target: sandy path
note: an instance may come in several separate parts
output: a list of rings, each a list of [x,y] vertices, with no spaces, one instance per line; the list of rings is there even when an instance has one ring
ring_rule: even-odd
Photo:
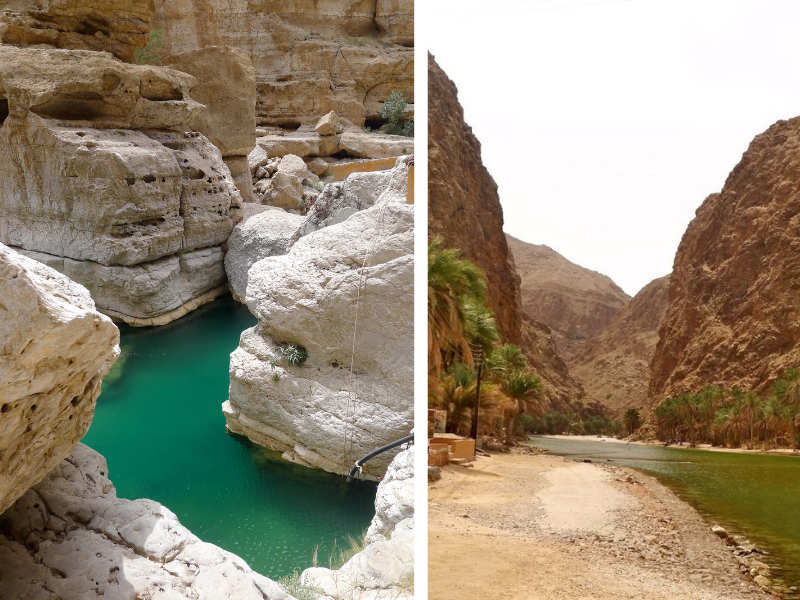
[[[445,467],[442,480],[429,486],[429,600],[492,598],[511,600],[730,600],[771,598],[741,576],[731,554],[693,510],[652,479],[614,467],[569,462],[551,456],[500,455],[479,459],[474,468]]]

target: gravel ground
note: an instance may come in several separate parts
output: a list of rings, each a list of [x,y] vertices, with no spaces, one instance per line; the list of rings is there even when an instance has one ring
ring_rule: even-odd
[[[480,457],[472,468],[449,466],[442,469],[442,480],[429,485],[429,599],[486,598],[533,600],[775,600],[742,575],[733,554],[694,510],[652,478],[628,469],[607,465],[579,463],[552,456],[516,454]]]

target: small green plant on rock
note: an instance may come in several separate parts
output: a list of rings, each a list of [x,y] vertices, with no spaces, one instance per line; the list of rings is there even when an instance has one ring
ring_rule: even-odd
[[[280,377],[278,373],[273,373],[271,377],[274,382],[278,382],[280,379]]]
[[[366,45],[366,41],[364,38],[356,36],[346,36],[347,43],[352,46],[358,46],[362,47]]]
[[[296,569],[292,575],[282,577],[277,580],[278,585],[288,594],[299,600],[317,600],[323,594],[322,590],[312,585],[304,584],[301,579],[301,575]]]
[[[296,345],[290,344],[280,348],[279,350],[288,364],[294,366],[301,366],[307,359],[307,353],[305,349]]]
[[[414,123],[412,118],[402,122],[401,118],[407,105],[407,102],[404,96],[398,92],[392,91],[388,98],[383,104],[381,108],[381,117],[387,121],[380,129],[380,130],[393,135],[402,135],[408,137],[414,137]]]
[[[163,44],[163,30],[155,30],[150,32],[149,36],[149,40],[143,48],[137,48],[134,53],[134,58],[137,64],[152,65],[156,64],[161,58],[159,52]]]

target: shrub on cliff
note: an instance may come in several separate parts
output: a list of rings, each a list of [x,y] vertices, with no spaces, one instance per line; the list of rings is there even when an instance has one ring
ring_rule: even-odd
[[[149,42],[142,48],[137,48],[134,53],[134,58],[137,64],[150,65],[154,65],[162,58],[159,53],[160,49],[163,44],[163,30],[155,30],[150,33]]]
[[[410,137],[414,137],[414,123],[413,119],[409,119],[404,122],[400,120],[407,105],[405,97],[394,90],[382,106],[381,111],[381,117],[388,121],[379,129],[390,134]]]

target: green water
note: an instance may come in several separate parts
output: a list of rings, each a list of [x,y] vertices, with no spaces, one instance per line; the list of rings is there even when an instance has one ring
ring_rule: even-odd
[[[182,524],[202,539],[239,555],[255,570],[273,579],[310,566],[314,547],[319,544],[320,565],[326,565],[335,540],[339,549],[348,534],[358,536],[367,528],[374,513],[375,484],[358,482],[347,484],[338,476],[294,465],[240,437],[227,434],[220,404],[227,399],[229,354],[238,346],[240,332],[256,323],[246,307],[225,296],[173,323],[159,328],[120,327],[122,355],[104,381],[92,426],[82,441],[107,457],[110,476],[121,498],[152,498],[176,513]]]
[[[638,469],[650,474],[669,487],[681,498],[693,506],[711,523],[719,523],[731,533],[740,534],[770,553],[765,559],[773,569],[773,574],[788,586],[800,586],[800,458],[791,456],[734,453],[607,442],[583,438],[558,439],[538,437],[531,438],[534,444],[560,456],[606,461]]]

